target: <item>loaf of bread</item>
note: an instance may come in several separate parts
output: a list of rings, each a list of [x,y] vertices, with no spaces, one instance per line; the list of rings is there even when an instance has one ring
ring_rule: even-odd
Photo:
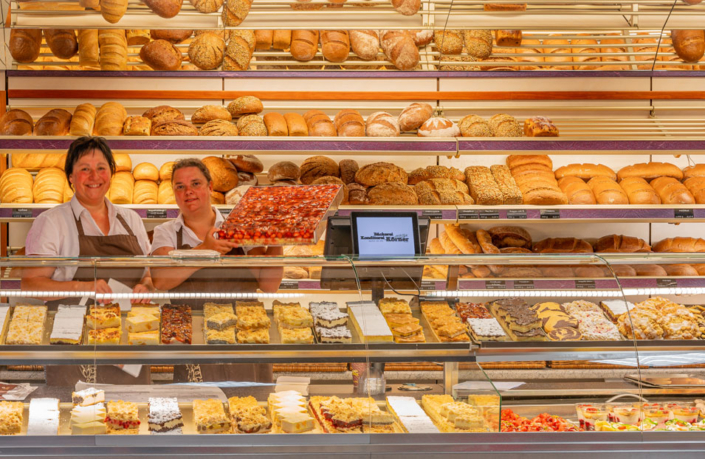
[[[242,96],[229,103],[227,109],[230,113],[233,119],[236,119],[242,116],[261,113],[264,109],[263,105],[260,99],[254,96]]]
[[[235,27],[240,25],[248,15],[252,4],[252,0],[229,0],[222,9],[222,16],[223,22],[225,26]]]
[[[694,276],[692,277],[699,276],[698,271],[692,266],[688,264],[663,264],[662,266],[665,270],[668,276],[679,276],[677,277]]]
[[[414,187],[417,194],[420,194],[427,191],[445,191],[454,192],[458,191],[467,194],[469,193],[469,187],[462,181],[452,179],[436,178],[427,180],[417,183]]]
[[[127,113],[124,107],[119,102],[107,102],[101,106],[96,115],[94,131],[95,134],[101,136],[118,136],[123,134],[123,126],[127,117]]]
[[[705,53],[705,31],[701,30],[671,30],[671,36],[675,53],[685,62],[697,62],[702,58]]]
[[[512,172],[517,167],[525,165],[538,165],[545,166],[549,171],[553,171],[553,164],[549,156],[545,155],[509,155],[506,160],[506,164]]]
[[[651,247],[643,240],[635,237],[613,234],[599,238],[595,246],[595,252],[619,252],[624,253],[647,252],[651,252]]]
[[[689,166],[683,169],[683,180],[688,179],[692,177],[705,177],[705,164],[698,164],[691,166]]]
[[[213,190],[221,192],[226,192],[238,186],[238,175],[237,170],[231,162],[223,158],[214,156],[210,156],[202,159],[210,173],[213,181]]]
[[[333,160],[324,156],[314,156],[306,159],[300,166],[300,177],[301,183],[306,185],[310,184],[318,178],[331,176],[336,177],[340,177],[340,170],[338,164]]]
[[[78,31],[78,45],[79,65],[84,68],[91,69],[96,69],[100,68],[100,57],[98,31],[97,29],[82,29]]]
[[[411,35],[405,31],[382,31],[380,41],[383,50],[386,56],[398,70],[406,71],[415,69],[419,63],[420,55]]]
[[[151,119],[141,116],[131,116],[127,117],[123,126],[123,135],[128,136],[149,136],[151,132]]]
[[[380,162],[366,165],[359,169],[355,176],[355,181],[360,184],[369,187],[377,186],[387,182],[396,182],[404,184],[408,184],[408,174],[401,168],[393,164],[386,162]]]
[[[573,238],[548,238],[535,243],[532,250],[536,253],[593,253],[593,248],[589,243],[581,239]]]
[[[693,177],[686,179],[683,183],[693,196],[697,204],[705,204],[705,177]]]
[[[583,39],[571,39],[572,48],[571,51],[574,54],[580,54],[579,56],[574,56],[572,61],[580,63],[596,63],[601,62],[600,56],[583,56],[582,54],[598,54],[598,48],[594,47],[598,45],[597,41],[589,38]],[[593,70],[598,67],[594,65],[577,65],[573,67],[576,70]]]
[[[233,164],[237,168],[238,172],[245,172],[253,174],[257,174],[263,172],[264,167],[262,163],[256,156],[252,155],[239,155],[235,156],[230,156],[229,159]]]
[[[601,48],[601,52],[605,54],[600,58],[604,62],[621,62],[625,63],[630,59],[624,54],[626,53],[625,40],[620,38],[604,38],[600,40]],[[629,70],[629,65],[604,65],[596,68],[596,70],[605,70],[614,71]],[[605,47],[605,45],[616,45],[613,47]],[[615,54],[611,56],[606,54]]]
[[[230,121],[219,119],[214,119],[202,125],[199,131],[199,136],[237,136],[239,133],[237,126]]]
[[[66,177],[64,173],[61,169],[51,167],[42,169],[37,174],[32,188],[35,203],[48,204],[59,204],[64,202],[64,188],[66,185]]]
[[[132,204],[132,202],[134,191],[134,179],[131,173],[126,171],[116,172],[112,177],[108,196],[110,201],[115,204]]]
[[[665,252],[676,253],[690,253],[705,252],[705,239],[688,237],[678,237],[674,238],[668,238],[660,241],[653,246],[653,251],[661,253]]]
[[[127,10],[128,4],[128,0],[99,0],[99,5],[102,17],[108,22],[112,24],[116,24],[123,17]]]
[[[536,117],[526,118],[524,125],[524,135],[528,137],[558,137],[559,133],[558,129],[549,118],[542,116],[534,116]]]
[[[308,127],[306,121],[303,116],[297,113],[287,113],[283,116],[287,124],[288,134],[290,136],[308,136]]]
[[[508,167],[503,165],[492,165],[490,168],[495,181],[503,196],[503,205],[509,205],[520,204],[524,201],[520,190],[511,174],[511,173]]]
[[[150,31],[147,29],[128,29],[126,32],[127,46],[138,46],[148,44],[151,40],[150,35]]]
[[[415,14],[419,11],[421,4],[421,0],[392,0],[392,5],[395,10],[403,15],[407,16],[411,16]]]
[[[636,272],[637,276],[660,277],[667,277],[667,272],[661,266],[653,264],[634,264],[632,266]]]
[[[118,153],[114,153],[114,157],[116,169],[116,172],[132,172],[132,164],[131,157],[127,154]]]
[[[365,121],[357,110],[351,109],[344,109],[337,113],[333,121],[338,137],[365,137]]]
[[[34,135],[41,136],[61,136],[68,135],[70,130],[70,125],[72,117],[71,113],[63,109],[53,109],[48,112],[37,121],[34,128]]]
[[[349,36],[350,44],[353,52],[361,59],[367,61],[376,60],[380,49],[380,43],[377,31],[371,30],[349,30]]]
[[[0,135],[32,135],[34,124],[32,117],[25,111],[18,109],[12,109],[3,114],[0,120]]]
[[[595,177],[586,182],[594,194],[598,204],[609,205],[616,205],[629,204],[629,199],[624,191],[617,182],[607,177]]]
[[[157,123],[152,122],[150,135],[155,136],[199,136],[198,128],[189,122],[184,120],[166,120]]]
[[[570,43],[568,40],[561,38],[550,38],[543,40],[543,44],[556,46],[556,48],[545,48],[544,50],[546,63],[563,63],[567,62],[569,63],[573,61],[573,57],[569,56],[557,56],[557,54],[568,54],[573,52],[570,48]],[[573,70],[573,65],[552,65],[550,66],[546,66],[547,69],[552,70]]]
[[[618,175],[610,168],[604,165],[598,164],[591,164],[587,163],[585,164],[572,164],[556,169],[555,174],[556,179],[560,179],[566,177],[577,177],[584,180],[589,180],[594,177],[606,177],[616,181]]]
[[[170,180],[164,180],[160,182],[158,190],[158,204],[176,204],[176,202],[172,186]]]
[[[159,179],[159,171],[156,166],[152,164],[147,162],[143,162],[134,167],[133,176],[136,181],[152,181],[156,183]]]
[[[197,10],[202,13],[213,13],[218,11],[223,4],[225,0],[190,0],[190,2],[194,7]]]
[[[482,166],[470,166],[465,169],[466,182],[469,188],[470,194],[477,205],[502,205],[504,200],[502,192],[497,184],[491,171],[488,167]]]
[[[273,49],[278,50],[285,50],[290,48],[292,37],[292,30],[274,30],[272,38],[272,45]]]
[[[319,110],[311,110],[302,115],[307,125],[309,136],[337,136],[337,132],[333,123],[325,113]]]
[[[660,177],[651,181],[651,185],[661,199],[662,204],[695,204],[695,198],[684,184],[671,177]]]
[[[451,179],[459,181],[466,181],[466,174],[455,168],[437,165],[433,166],[428,166],[424,168],[417,168],[408,174],[408,184],[414,185],[420,182],[436,178]]]
[[[480,116],[471,114],[462,118],[458,124],[462,137],[492,137],[492,131],[488,122]]]
[[[419,127],[417,132],[417,136],[422,137],[456,137],[460,135],[460,131],[457,125],[452,121],[446,118],[436,117],[430,118]]]
[[[453,55],[462,54],[463,40],[462,33],[458,30],[446,30],[444,31],[434,31],[434,42],[440,53],[444,55],[448,54]]]
[[[207,32],[197,36],[189,45],[188,54],[190,62],[199,68],[205,70],[211,70],[216,69],[222,65],[224,58],[226,45],[222,37],[215,33]]]
[[[475,203],[471,196],[461,191],[435,190],[430,190],[426,189],[422,190],[415,189],[418,199],[418,203],[422,205],[471,205]]]
[[[661,204],[661,199],[652,186],[645,180],[639,177],[629,177],[619,182],[620,187],[624,190],[628,197],[630,204]]]
[[[544,62],[544,55],[541,48],[535,47],[536,45],[540,46],[541,44],[540,40],[530,39],[524,37],[522,41],[522,47],[516,48],[516,52],[523,55],[515,58],[519,62],[531,63],[531,65],[520,66],[518,70],[527,71],[537,70],[543,66],[539,65]]]
[[[312,60],[315,56],[318,50],[319,34],[317,30],[293,30],[290,51],[294,59],[298,61],[302,61],[306,62]]]
[[[36,61],[40,54],[40,49],[42,41],[42,29],[19,29],[11,28],[10,35],[9,50],[14,60],[21,63],[30,63]]]
[[[399,127],[402,132],[406,132],[415,130],[422,126],[425,122],[433,116],[434,110],[430,104],[426,103],[413,103],[406,107],[401,113],[398,118]]]
[[[154,107],[144,112],[142,116],[149,119],[152,123],[152,125],[158,124],[164,121],[175,120],[185,120],[184,114],[179,110],[173,107],[166,105],[162,105],[160,106]]]
[[[641,177],[648,181],[649,181],[658,177],[672,177],[682,181],[683,177],[683,173],[679,168],[674,165],[669,163],[653,162],[641,163],[625,167],[619,170],[617,174],[620,181],[625,178],[630,177]]]
[[[179,49],[173,44],[165,40],[155,40],[143,46],[140,50],[140,57],[144,63],[154,70],[163,71],[170,71],[180,69],[183,61],[182,55]]]
[[[11,158],[11,163],[13,167],[31,170],[38,170],[43,168],[54,167],[64,170],[66,158],[66,153],[60,154],[31,153],[27,154],[21,153],[12,153]]]
[[[522,137],[522,130],[519,124],[514,117],[506,114],[496,114],[490,118],[489,123],[492,133],[494,137]]]
[[[224,120],[228,122],[232,120],[232,116],[227,109],[219,105],[206,105],[196,110],[191,117],[190,121],[194,124],[204,124],[213,120]]]
[[[245,39],[239,36],[232,36],[226,47],[223,62],[223,70],[230,71],[241,71],[248,70],[252,58],[253,50]]]
[[[273,183],[283,181],[297,182],[300,176],[300,169],[297,165],[290,161],[282,161],[275,164],[269,168],[267,176],[268,180]]]
[[[347,31],[331,30],[322,30],[320,33],[320,38],[322,54],[325,59],[331,62],[344,62],[348,57],[350,49],[350,39]]]
[[[386,112],[376,112],[368,116],[366,123],[366,136],[373,137],[394,137],[400,135],[400,127],[397,118]]]
[[[493,33],[494,33],[495,41],[498,46],[509,47],[516,47],[521,46],[522,42],[522,30],[494,30]]]
[[[75,136],[88,136],[92,135],[94,127],[96,115],[97,112],[95,106],[89,103],[84,103],[77,107],[71,119],[69,134]]]
[[[150,29],[150,35],[153,40],[165,40],[170,42],[176,44],[183,42],[190,38],[193,34],[193,30],[183,29]]]
[[[78,53],[78,43],[75,31],[74,29],[44,29],[44,34],[46,42],[54,56],[63,59],[69,59]]]
[[[161,182],[168,181],[172,180],[171,179],[174,163],[174,161],[169,161],[167,162],[166,162],[160,167],[159,172],[159,178]]]
[[[158,200],[159,188],[156,181],[146,180],[137,180],[134,185],[133,196],[132,200],[134,204],[158,204]]]
[[[587,184],[580,177],[568,176],[558,180],[558,186],[566,196],[569,204],[578,205],[591,205],[597,203],[593,192]]]
[[[275,112],[271,112],[264,115],[263,120],[267,130],[269,136],[288,136],[288,131],[287,124],[285,118],[280,114]]]
[[[413,187],[397,182],[388,182],[376,186],[368,190],[368,199],[370,205],[414,205],[418,204],[418,197]]]
[[[25,169],[17,167],[13,167],[6,170],[0,178],[0,199],[2,203],[33,203],[33,182],[31,174]]]
[[[102,29],[98,31],[98,37],[100,53],[100,66],[101,70],[127,70],[127,44],[125,31],[116,29]]]

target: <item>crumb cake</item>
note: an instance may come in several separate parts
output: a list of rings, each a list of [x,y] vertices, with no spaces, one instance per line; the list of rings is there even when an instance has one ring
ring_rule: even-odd
[[[138,407],[136,403],[123,401],[108,401],[106,408],[106,414],[105,421],[109,432],[114,431],[120,431],[125,430],[132,431],[136,434],[140,424],[138,416]]]
[[[88,345],[119,345],[121,337],[121,327],[116,328],[94,329],[88,329]]]
[[[411,310],[409,304],[405,300],[394,298],[384,298],[379,300],[379,308],[382,314],[411,314]]]
[[[225,413],[222,401],[215,399],[209,399],[205,400],[193,400],[193,412],[194,420],[198,433],[205,434],[211,434],[226,433],[230,431],[231,425]]]
[[[241,330],[237,331],[237,342],[241,344],[269,344],[270,341],[269,330],[264,328],[256,328],[258,329]]]
[[[24,406],[22,402],[8,401],[0,401],[0,435],[15,435],[20,433],[22,427]]]
[[[149,398],[148,405],[149,405],[148,424],[150,432],[155,433],[163,433],[173,431],[183,427],[183,423],[182,414],[179,408],[177,398]]]
[[[267,413],[265,408],[259,405],[254,397],[250,396],[246,397],[232,397],[228,399],[229,411],[233,433],[267,433],[271,431],[272,426],[272,422],[266,415]]]

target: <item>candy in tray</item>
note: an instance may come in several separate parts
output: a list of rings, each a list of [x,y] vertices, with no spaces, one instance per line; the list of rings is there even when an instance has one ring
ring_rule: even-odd
[[[218,238],[230,240],[241,246],[263,246],[315,244],[325,229],[325,218],[329,210],[335,210],[342,201],[343,195],[341,185],[308,185],[306,186],[279,186],[251,187],[230,214],[218,232]]]

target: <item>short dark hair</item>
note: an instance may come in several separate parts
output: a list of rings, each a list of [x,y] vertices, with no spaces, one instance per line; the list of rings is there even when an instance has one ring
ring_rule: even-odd
[[[116,163],[112,151],[103,137],[83,136],[73,141],[67,153],[64,170],[67,178],[72,174],[75,163],[83,156],[93,150],[98,150],[102,152],[110,167],[111,175],[114,175],[116,171]]]
[[[176,161],[172,169],[171,181],[173,185],[173,183],[176,171],[183,168],[194,167],[198,168],[202,173],[207,180],[208,183],[212,182],[212,178],[210,173],[208,169],[204,163],[200,159],[194,158],[184,158]]]

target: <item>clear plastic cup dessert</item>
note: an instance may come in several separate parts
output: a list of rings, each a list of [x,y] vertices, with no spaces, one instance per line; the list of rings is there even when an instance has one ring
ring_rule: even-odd
[[[579,427],[584,430],[585,430],[585,421],[584,410],[593,406],[592,404],[587,404],[584,403],[580,404],[576,404],[576,411],[579,423]]]
[[[618,403],[612,405],[612,413],[614,421],[629,425],[638,425],[641,415],[641,411],[638,404],[628,403]]]
[[[656,423],[658,427],[664,427],[666,422],[670,419],[671,412],[668,407],[662,404],[654,403],[647,403],[642,406],[643,414],[644,419],[650,419]]]
[[[671,414],[670,418],[673,419],[694,424],[698,422],[699,408],[693,402],[674,402],[666,404],[666,406]]]
[[[581,407],[584,419],[584,431],[595,431],[595,425],[597,421],[607,421],[609,416],[609,411],[605,404],[593,404],[593,405]]]

